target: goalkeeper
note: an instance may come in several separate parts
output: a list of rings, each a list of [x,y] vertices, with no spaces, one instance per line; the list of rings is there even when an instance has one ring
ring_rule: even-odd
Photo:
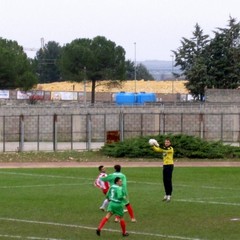
[[[152,149],[156,152],[162,153],[163,155],[163,182],[165,191],[165,195],[163,199],[163,201],[165,201],[170,202],[172,194],[173,189],[172,184],[172,175],[174,167],[174,159],[173,161],[174,150],[172,146],[171,147],[171,142],[169,138],[165,139],[164,146],[163,148],[159,147],[159,145],[157,142],[157,141],[152,145]]]

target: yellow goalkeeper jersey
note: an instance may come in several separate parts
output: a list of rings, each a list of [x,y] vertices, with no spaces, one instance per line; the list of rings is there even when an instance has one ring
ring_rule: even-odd
[[[152,149],[156,152],[164,153],[163,154],[163,165],[170,165],[174,164],[173,156],[174,154],[174,150],[172,146],[170,146],[165,149],[163,149],[159,147],[153,146]]]

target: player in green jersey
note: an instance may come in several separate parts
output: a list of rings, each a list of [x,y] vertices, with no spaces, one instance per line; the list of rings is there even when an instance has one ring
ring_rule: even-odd
[[[120,177],[122,181],[122,186],[124,191],[126,195],[126,199],[124,200],[124,204],[126,207],[130,216],[131,220],[131,222],[136,222],[136,220],[134,216],[134,212],[132,207],[129,201],[129,198],[127,186],[127,180],[126,175],[121,172],[121,167],[120,165],[116,165],[114,166],[115,172],[113,173],[108,175],[108,176],[100,178],[102,181],[106,182],[106,181],[110,183],[110,186],[112,186],[116,177]],[[118,222],[118,220],[116,217],[115,222]]]
[[[122,181],[120,177],[115,177],[114,182],[111,186],[107,194],[107,197],[109,200],[110,201],[107,209],[107,214],[101,221],[96,231],[96,233],[99,237],[101,235],[101,231],[103,227],[111,216],[114,215],[118,216],[120,220],[120,224],[122,231],[122,236],[125,237],[129,235],[126,231],[126,224],[123,218],[124,212],[124,200],[126,199],[126,195],[124,190],[123,189],[122,185]]]

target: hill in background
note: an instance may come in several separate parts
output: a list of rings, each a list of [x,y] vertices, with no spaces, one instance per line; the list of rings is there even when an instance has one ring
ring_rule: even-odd
[[[147,60],[143,61],[136,62],[144,65],[154,78],[156,80],[169,80],[174,79],[172,72],[176,73],[180,73],[180,71],[178,67],[174,67],[174,62],[170,61],[152,60]]]

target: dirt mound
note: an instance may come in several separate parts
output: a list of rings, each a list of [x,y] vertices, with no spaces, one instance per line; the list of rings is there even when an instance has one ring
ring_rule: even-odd
[[[109,82],[105,81],[101,81],[101,84],[98,83],[98,85],[96,88],[96,92],[118,92],[122,91],[129,92],[142,92],[165,93],[176,93],[187,94],[188,92],[184,84],[188,81],[148,81],[140,80],[136,81],[132,80],[134,81],[124,81],[121,86],[115,87],[109,87],[107,83]],[[82,82],[80,83],[66,81],[64,82],[57,82],[45,84],[38,84],[36,89],[38,90],[53,91],[84,91],[84,85]],[[85,87],[87,92],[91,92],[91,82],[87,82]]]

